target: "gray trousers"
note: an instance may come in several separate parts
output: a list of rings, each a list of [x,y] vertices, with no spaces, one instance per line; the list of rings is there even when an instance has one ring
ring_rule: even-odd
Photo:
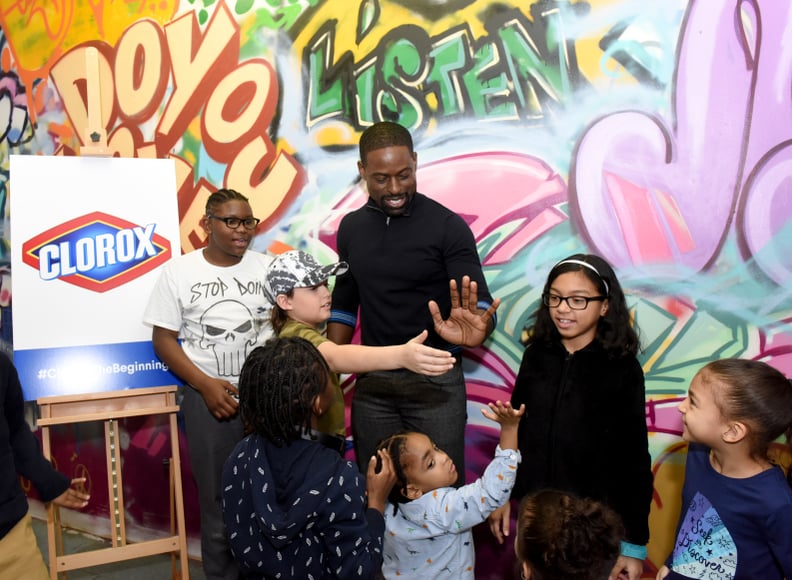
[[[221,498],[221,478],[224,462],[243,435],[242,423],[238,415],[231,420],[219,421],[209,411],[201,395],[193,387],[185,386],[181,408],[185,421],[185,427],[192,471],[198,489],[201,529],[201,549],[203,569],[208,580],[236,580],[238,576],[238,568],[230,551],[223,520]]]
[[[429,436],[437,446],[451,457],[460,475],[457,486],[464,485],[465,469],[464,446],[467,412],[465,379],[459,361],[451,370],[439,377],[431,377],[404,370],[365,373],[357,376],[351,409],[351,421],[358,466],[362,473],[366,473],[369,460],[374,453],[379,442],[397,432],[407,430],[422,432]]]

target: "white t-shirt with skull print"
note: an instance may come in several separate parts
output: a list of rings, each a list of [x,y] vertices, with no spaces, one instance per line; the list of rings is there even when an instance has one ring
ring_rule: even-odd
[[[200,249],[171,260],[165,265],[144,313],[144,322],[178,332],[185,354],[207,375],[237,384],[242,365],[249,352],[272,336],[270,321],[270,305],[264,292],[265,275],[272,257],[248,249],[239,264],[228,267],[215,266],[206,261]]]

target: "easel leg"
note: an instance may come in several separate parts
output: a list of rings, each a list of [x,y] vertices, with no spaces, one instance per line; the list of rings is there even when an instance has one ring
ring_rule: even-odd
[[[174,475],[174,467],[171,459],[167,459],[163,462],[167,464],[168,470],[169,492],[169,512],[170,532],[172,536],[176,535],[175,502]],[[178,578],[177,559],[176,552],[171,552],[171,578],[174,580]]]
[[[176,516],[176,526],[178,531],[179,543],[179,552],[181,575],[182,580],[189,580],[189,570],[187,548],[187,539],[184,510],[182,480],[180,466],[179,436],[176,413],[170,413],[170,427],[172,454],[171,467],[173,474],[173,494]]]
[[[125,530],[125,511],[121,462],[120,439],[119,435],[120,423],[116,420],[110,419],[105,422],[105,438],[106,444],[108,485],[110,505],[111,537],[113,547],[126,546],[127,542]]]
[[[58,580],[58,575],[57,558],[59,553],[62,553],[62,536],[60,526],[59,514],[57,510],[57,506],[49,502],[46,507],[47,523],[48,549],[48,555],[50,575],[51,580]],[[48,427],[42,427],[42,450],[45,458],[51,460],[51,449],[50,432]]]

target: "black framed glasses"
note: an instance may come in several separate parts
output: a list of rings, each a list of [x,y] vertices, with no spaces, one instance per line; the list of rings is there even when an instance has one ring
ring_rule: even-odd
[[[238,228],[242,224],[245,229],[252,230],[256,228],[260,222],[260,219],[252,217],[247,218],[227,217],[215,216],[208,213],[207,218],[214,219],[224,222],[227,227],[233,230]]]
[[[542,301],[544,305],[550,308],[555,308],[559,307],[562,301],[565,301],[570,309],[575,310],[585,310],[590,302],[595,301],[603,301],[607,299],[607,296],[596,296],[592,297],[582,296],[566,296],[566,297],[553,294],[548,294],[546,293],[542,295]]]

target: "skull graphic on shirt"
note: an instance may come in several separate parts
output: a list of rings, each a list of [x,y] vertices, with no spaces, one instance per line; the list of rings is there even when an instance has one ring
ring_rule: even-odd
[[[248,308],[243,304],[234,300],[223,300],[213,305],[205,311],[201,318],[202,336],[199,344],[202,349],[212,349],[217,363],[218,377],[238,376],[251,346],[256,344],[258,329],[253,316]]]

